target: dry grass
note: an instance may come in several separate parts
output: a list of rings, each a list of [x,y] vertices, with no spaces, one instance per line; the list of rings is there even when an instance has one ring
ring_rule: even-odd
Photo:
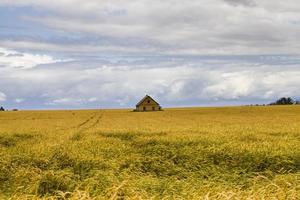
[[[242,107],[167,109],[163,112],[136,113],[125,110],[52,111],[25,111],[0,113],[0,199],[298,199],[300,195],[300,106],[280,106],[278,107]]]

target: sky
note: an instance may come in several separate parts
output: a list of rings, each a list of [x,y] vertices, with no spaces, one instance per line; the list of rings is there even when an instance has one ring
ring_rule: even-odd
[[[57,1],[48,0],[0,0],[0,104],[6,108],[37,109],[132,108],[146,94],[152,95],[163,107],[239,105],[269,103],[283,96],[300,97],[300,41],[300,4],[298,0],[180,0],[64,0]]]

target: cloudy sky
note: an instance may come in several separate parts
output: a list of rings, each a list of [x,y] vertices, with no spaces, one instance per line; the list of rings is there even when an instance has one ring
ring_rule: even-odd
[[[0,0],[0,104],[8,108],[33,109],[92,108],[115,108],[132,107],[147,93],[158,99],[163,107],[184,106],[200,106],[241,105],[255,103],[267,103],[283,96],[300,97],[300,41],[300,0],[183,0],[62,0],[58,1],[48,0]]]

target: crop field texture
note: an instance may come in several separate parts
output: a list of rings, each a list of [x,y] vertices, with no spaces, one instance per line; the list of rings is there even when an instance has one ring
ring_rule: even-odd
[[[0,199],[208,199],[300,199],[300,106],[262,107],[191,108],[179,109],[167,109],[161,112],[132,112],[128,110],[46,111],[0,112]]]

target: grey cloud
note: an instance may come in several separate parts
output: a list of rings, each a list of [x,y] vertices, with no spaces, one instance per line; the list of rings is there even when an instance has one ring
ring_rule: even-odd
[[[5,56],[7,57],[23,57],[24,55],[20,53],[10,53]]]
[[[299,46],[297,41],[300,35],[300,30],[294,22],[300,21],[300,6],[296,0],[291,0],[274,3],[268,0],[255,1],[247,0],[191,0],[184,4],[178,0],[155,1],[143,0],[121,1],[117,0],[109,1],[98,1],[94,0],[86,2],[79,0],[70,1],[66,0],[55,3],[48,1],[37,1],[29,0],[25,2],[21,1],[5,1],[1,3],[8,5],[33,5],[50,12],[46,15],[37,17],[29,15],[21,19],[29,21],[37,26],[47,27],[55,32],[64,31],[67,35],[50,39],[44,38],[40,41],[35,41],[30,38],[19,41],[17,45],[30,49],[68,52],[73,53],[84,52],[109,52],[113,54],[117,53],[174,54],[232,54],[294,54],[299,52]],[[9,46],[14,44],[1,40]],[[235,7],[227,5],[244,5]],[[66,11],[65,7],[71,8]]]
[[[26,102],[17,103],[19,107],[35,98],[34,106],[55,108],[66,107],[76,108],[81,107],[132,107],[140,97],[147,93],[157,97],[164,106],[181,105],[202,105],[221,104],[229,104],[240,102],[238,104],[262,102],[267,103],[281,96],[300,96],[298,88],[300,72],[298,64],[291,64],[300,58],[298,57],[280,57],[276,56],[264,58],[258,56],[222,57],[216,56],[214,57],[183,57],[179,58],[173,57],[164,57],[158,58],[149,64],[144,65],[142,61],[153,60],[148,57],[141,58],[135,57],[117,58],[121,60],[130,60],[125,66],[107,58],[108,65],[93,63],[87,63],[74,62],[70,68],[67,63],[61,63],[59,68],[51,65],[27,70],[17,69],[6,71],[5,76],[0,79],[0,85],[9,85],[2,91],[11,99],[26,99]],[[282,65],[277,66],[272,64],[272,60],[281,60]]]
[[[38,15],[29,12],[19,17],[20,23],[33,25],[35,29],[27,35],[21,32],[0,34],[0,81],[0,85],[5,85],[5,88],[0,88],[6,99],[5,103],[21,106],[58,107],[67,107],[122,106],[131,106],[146,93],[154,95],[165,105],[192,105],[217,104],[269,102],[280,96],[300,96],[298,89],[300,72],[299,67],[300,59],[298,55],[300,47],[298,40],[300,33],[298,21],[300,21],[300,4],[295,0],[289,0],[278,2],[267,0],[256,1],[244,0],[190,0],[184,3],[178,0],[159,1],[155,0],[92,0],[88,1],[72,0],[51,1],[17,0],[13,1],[3,0],[0,5],[34,7],[46,14]]]
[[[255,6],[256,4],[254,0],[224,0],[224,1],[236,6],[238,5],[249,6]]]
[[[24,18],[34,23],[42,24],[50,27],[54,30],[66,30],[70,35],[76,33],[88,34],[105,38],[99,41],[93,39],[84,41],[86,48],[77,48],[80,49],[95,49],[94,41],[98,49],[100,45],[104,49],[114,48],[117,51],[124,52],[140,48],[140,52],[151,53],[158,52],[167,54],[177,52],[184,54],[257,54],[265,53],[272,54],[279,52],[282,53],[297,53],[299,48],[296,42],[297,38],[299,38],[300,32],[291,21],[296,21],[300,19],[300,15],[295,13],[290,15],[289,11],[291,6],[285,6],[283,10],[274,10],[279,7],[272,5],[266,0],[257,2],[257,6],[249,6],[254,5],[254,1],[246,0],[206,0],[198,1],[192,0],[182,5],[178,0],[160,1],[150,1],[144,0],[140,1],[113,1],[108,4],[104,2],[93,1],[94,7],[86,6],[78,7],[74,8],[74,1],[71,6],[70,1],[63,1],[62,4],[75,9],[70,9],[66,12],[58,9],[52,5],[47,5],[43,3],[37,3],[38,5],[57,13],[43,17],[30,17]],[[120,16],[107,16],[107,12],[95,12],[98,10],[123,10],[124,15]],[[228,3],[247,6],[250,8],[223,6]],[[59,48],[71,51],[72,45],[68,49],[64,41]],[[289,5],[295,5],[297,8],[297,2],[289,0]],[[80,41],[68,41],[71,43],[77,43]],[[49,41],[51,44],[56,43],[53,41]]]

